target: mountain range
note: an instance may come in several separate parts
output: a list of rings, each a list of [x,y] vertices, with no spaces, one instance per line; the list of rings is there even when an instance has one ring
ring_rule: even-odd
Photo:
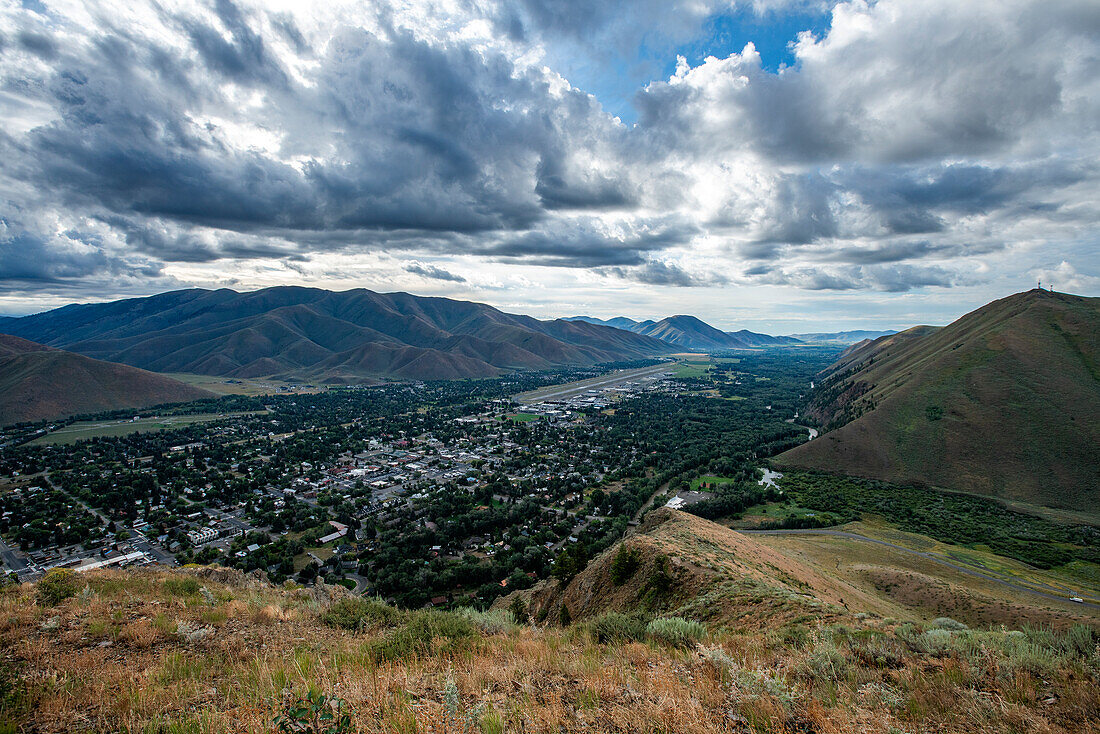
[[[1094,513],[1100,471],[1100,299],[1034,290],[995,301],[942,328],[923,326],[852,346],[817,380],[804,413],[826,429],[820,437],[778,456],[780,465],[812,468],[898,482],[909,482]]]
[[[404,293],[382,294],[363,289],[338,292],[303,287],[276,287],[250,292],[192,289],[100,304],[71,305],[27,317],[0,319],[0,331],[83,355],[159,372],[182,372],[235,377],[272,377],[317,380],[335,384],[376,378],[445,379],[494,376],[516,368],[542,368],[570,364],[583,365],[656,356],[672,351],[665,341],[597,324],[560,320],[546,321],[503,312],[488,305],[441,298],[418,297]]]
[[[786,346],[800,344],[799,340],[789,337],[777,337],[744,330],[733,332],[724,332],[693,316],[685,315],[675,315],[657,321],[649,320],[639,322],[625,317],[621,317],[605,320],[585,316],[573,317],[567,320],[609,326],[633,333],[655,338],[682,349],[701,351]]]
[[[813,344],[848,345],[858,343],[865,340],[872,340],[897,333],[897,330],[848,330],[850,331],[802,333],[789,335],[790,337],[806,343]]]
[[[142,407],[214,397],[212,393],[154,373],[132,367],[102,361],[60,350],[13,336],[0,334],[0,425],[57,418],[78,414]]]
[[[847,345],[896,333],[892,330],[855,330],[835,332],[819,332],[781,336],[772,336],[747,330],[724,332],[693,316],[677,315],[656,321],[652,320],[638,321],[625,317],[617,317],[605,320],[588,316],[577,316],[566,319],[608,326],[660,339],[676,347],[697,351],[711,351],[729,349],[748,349],[766,347],[795,346],[801,344],[828,345]]]

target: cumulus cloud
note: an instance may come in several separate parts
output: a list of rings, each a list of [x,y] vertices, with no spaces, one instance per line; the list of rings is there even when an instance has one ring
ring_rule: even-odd
[[[1088,248],[1080,234],[1100,217],[1100,8],[1087,0],[894,0],[833,2],[827,31],[797,38],[793,65],[769,72],[754,47],[692,66],[682,58],[669,78],[648,83],[635,94],[638,124],[626,126],[568,78],[571,67],[598,67],[629,52],[642,67],[701,33],[728,2],[649,2],[629,13],[617,3],[529,0],[458,4],[336,3],[277,12],[254,0],[136,3],[126,16],[94,2],[33,10],[11,4],[0,9],[7,32],[0,50],[0,173],[0,215],[6,216],[0,277],[4,282],[90,284],[144,274],[155,284],[165,271],[212,263],[244,283],[257,262],[289,265],[332,252],[348,257],[398,253],[414,260],[403,272],[459,288],[468,280],[427,260],[471,256],[496,278],[514,266],[583,270],[649,285],[686,288],[757,284],[810,290],[888,291],[955,287],[989,277],[988,260],[1055,246]],[[767,16],[818,4],[778,0],[739,5]],[[1020,261],[1020,278],[1050,265]]]

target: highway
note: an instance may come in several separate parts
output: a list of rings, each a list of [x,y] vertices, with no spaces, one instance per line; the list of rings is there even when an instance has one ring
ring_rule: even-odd
[[[970,568],[956,564],[933,554],[914,550],[892,543],[844,531],[821,529],[786,529],[782,530],[737,530],[743,534],[769,535],[822,535],[845,538],[885,546],[912,555],[921,557],[951,568],[962,573],[982,578],[1009,588],[1063,603],[1073,603],[1069,597],[1045,592]],[[1075,604],[1100,611],[1100,604],[1088,601],[1084,601]]]

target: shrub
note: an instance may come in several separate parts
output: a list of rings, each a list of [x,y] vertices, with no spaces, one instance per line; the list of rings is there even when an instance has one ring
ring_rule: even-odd
[[[382,602],[371,599],[353,597],[339,600],[333,604],[320,615],[321,621],[330,627],[358,631],[369,628],[391,627],[399,623],[402,614],[398,610]]]
[[[386,637],[372,644],[371,649],[377,662],[398,660],[432,652],[434,640],[439,639],[444,641],[440,649],[444,652],[461,648],[478,636],[478,629],[471,621],[454,613],[431,610],[413,613],[405,624],[392,630]]]
[[[510,603],[508,608],[516,622],[520,624],[526,623],[529,619],[529,614],[527,606],[522,596],[516,594]]]
[[[938,629],[952,631],[961,631],[969,629],[967,625],[956,620],[946,617],[940,617],[933,620],[929,626],[933,629]]]
[[[916,652],[940,656],[946,654],[953,645],[953,634],[948,630],[936,628],[928,630],[912,639],[910,645]]]
[[[810,632],[804,625],[798,624],[792,624],[781,628],[778,633],[778,637],[785,645],[794,649],[800,649],[810,642]]]
[[[598,643],[615,643],[632,642],[644,639],[646,632],[646,624],[640,617],[613,612],[608,612],[594,619],[591,623],[591,630]]]
[[[170,578],[164,581],[164,588],[167,593],[178,596],[190,596],[198,593],[200,588],[198,580],[192,577],[183,577],[181,578]]]
[[[804,676],[813,680],[825,680],[835,682],[847,676],[849,666],[848,661],[841,651],[831,642],[818,642],[813,651],[801,662],[800,671]]]
[[[498,634],[511,631],[517,627],[515,617],[511,611],[501,609],[484,611],[480,611],[470,608],[461,608],[456,613],[473,623],[487,634]]]
[[[36,590],[36,602],[42,606],[55,606],[65,599],[76,595],[78,591],[75,574],[72,570],[56,568],[48,571],[38,583]]]
[[[677,617],[655,619],[646,626],[646,634],[655,641],[675,647],[688,647],[702,640],[706,634],[706,629],[703,624]]]
[[[641,553],[635,548],[629,548],[622,544],[614,557],[610,567],[610,579],[614,585],[620,586],[632,577],[639,567],[641,559]]]
[[[902,651],[898,648],[896,643],[890,643],[884,640],[869,640],[867,641],[858,641],[851,643],[850,648],[853,654],[864,666],[879,669],[896,669],[902,667],[903,663]]]

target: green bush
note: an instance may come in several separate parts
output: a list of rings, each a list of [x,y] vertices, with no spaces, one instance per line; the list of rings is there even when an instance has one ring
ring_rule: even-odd
[[[357,597],[338,600],[322,613],[320,617],[322,622],[330,627],[357,631],[370,628],[393,627],[401,621],[402,613],[396,609],[380,601]]]
[[[902,651],[896,642],[880,639],[857,640],[850,643],[850,649],[855,658],[859,660],[861,664],[867,667],[879,669],[897,669],[902,667],[904,661]]]
[[[659,618],[652,621],[646,626],[646,634],[655,641],[675,647],[689,647],[705,638],[706,634],[706,627],[701,623],[677,617]]]
[[[633,642],[643,639],[646,634],[646,624],[644,620],[637,616],[612,612],[608,612],[591,621],[591,630],[598,643],[616,643]]]
[[[457,614],[473,623],[487,634],[498,634],[512,631],[518,626],[513,613],[509,610],[500,609],[484,611],[479,611],[468,607],[457,610]]]
[[[914,638],[910,645],[919,653],[941,656],[946,654],[953,647],[954,635],[946,629],[937,628],[928,630]]]
[[[342,734],[353,731],[351,717],[344,710],[344,704],[340,699],[327,696],[317,691],[311,690],[305,695],[284,703],[282,713],[274,719],[275,730],[281,734]]]
[[[824,680],[836,682],[847,676],[849,665],[848,660],[838,648],[831,642],[819,642],[800,667],[801,673],[806,677],[812,680]]]
[[[192,577],[183,577],[181,578],[170,578],[164,581],[164,588],[167,593],[178,596],[190,596],[198,593],[200,588],[198,580]]]
[[[439,651],[446,652],[461,649],[479,636],[478,629],[471,621],[454,613],[431,610],[413,613],[405,624],[392,630],[386,637],[372,644],[371,650],[377,662],[399,660],[432,653],[435,639],[444,640]]]
[[[624,543],[619,549],[612,561],[610,568],[610,579],[614,585],[620,586],[632,577],[639,567],[641,559],[641,553],[635,548],[628,548]]]
[[[951,631],[961,631],[969,629],[967,625],[956,620],[946,617],[940,617],[933,620],[929,626],[933,629],[939,629]]]
[[[42,606],[55,606],[65,599],[76,595],[78,589],[75,574],[72,570],[56,568],[48,571],[38,583],[36,590],[36,602]]]

